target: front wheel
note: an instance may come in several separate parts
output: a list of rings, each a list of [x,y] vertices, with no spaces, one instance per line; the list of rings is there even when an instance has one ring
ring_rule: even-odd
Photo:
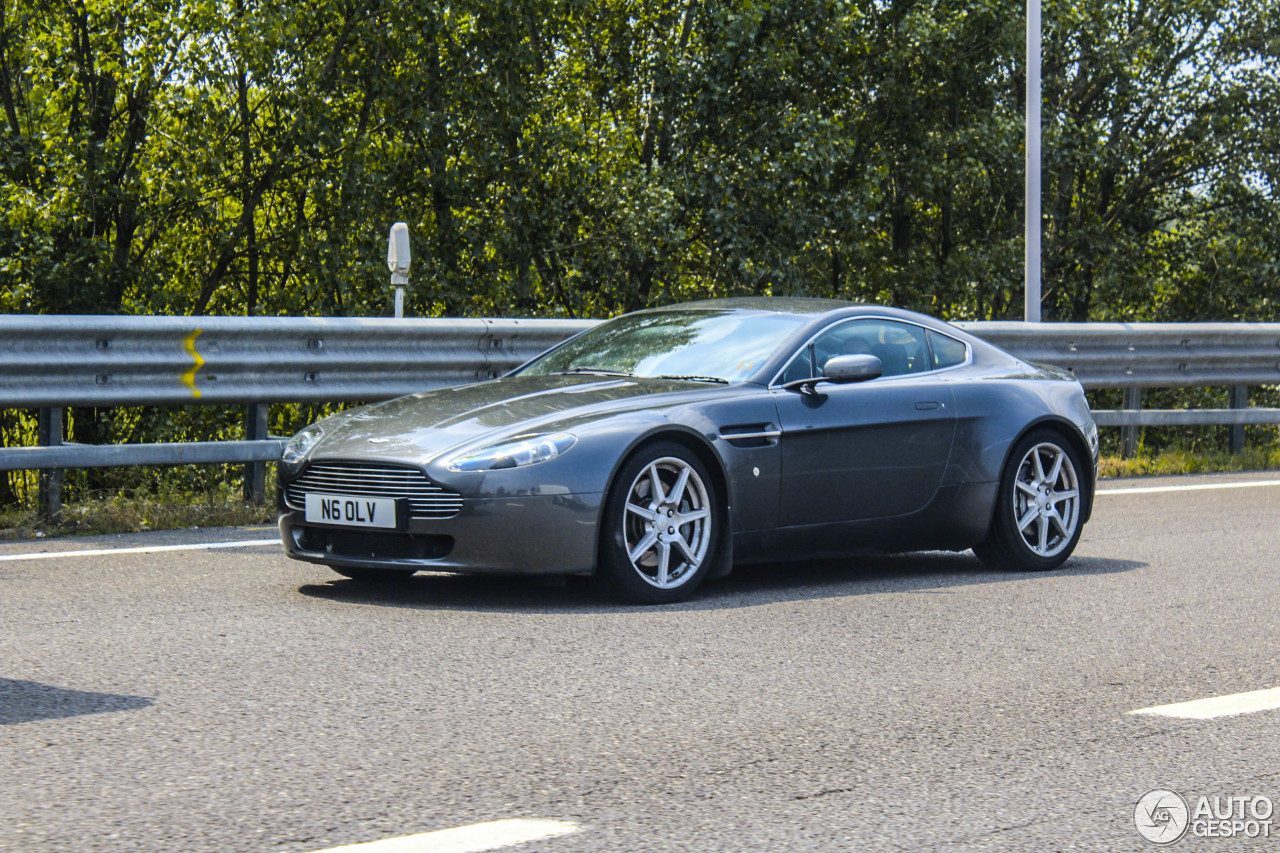
[[[704,579],[714,561],[720,517],[714,485],[703,463],[683,445],[661,442],[640,449],[622,466],[608,495],[603,516],[598,578],[610,593],[625,600],[640,603],[667,603],[687,599]]]
[[[1048,570],[1058,567],[1071,555],[1079,540],[1082,530],[1081,462],[1075,450],[1056,431],[1034,430],[1021,440],[1014,449],[1001,481],[992,524],[987,541],[972,549],[982,561],[995,568],[1019,570]]]

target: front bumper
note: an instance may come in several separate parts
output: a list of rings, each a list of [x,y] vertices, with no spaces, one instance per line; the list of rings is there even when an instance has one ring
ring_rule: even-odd
[[[287,555],[292,558],[336,567],[472,573],[587,574],[595,569],[598,523],[602,493],[468,498],[458,514],[447,519],[413,519],[403,531],[379,530],[307,523],[303,511],[287,509],[279,516],[279,528]]]

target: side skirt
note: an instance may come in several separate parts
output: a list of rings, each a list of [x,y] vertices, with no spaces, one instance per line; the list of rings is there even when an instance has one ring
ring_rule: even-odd
[[[943,485],[923,509],[904,515],[831,524],[808,525],[734,533],[734,551],[742,564],[795,559],[813,559],[837,557],[869,551],[964,550],[986,540],[999,484],[994,482]]]

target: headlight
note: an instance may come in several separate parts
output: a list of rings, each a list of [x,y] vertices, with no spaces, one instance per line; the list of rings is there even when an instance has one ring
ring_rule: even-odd
[[[447,466],[450,471],[467,472],[524,467],[553,459],[570,449],[576,442],[576,437],[568,433],[554,433],[539,435],[519,436],[501,443],[488,446],[456,456],[449,460]]]
[[[324,435],[324,429],[317,425],[312,425],[299,432],[287,441],[282,452],[281,461],[288,464],[297,464],[302,462]]]

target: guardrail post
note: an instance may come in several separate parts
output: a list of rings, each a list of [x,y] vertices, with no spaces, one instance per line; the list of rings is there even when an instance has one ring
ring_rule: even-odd
[[[63,471],[59,469],[41,469],[38,474],[38,514],[41,520],[48,524],[58,524],[61,520]],[[63,442],[63,410],[59,408],[40,408],[38,414],[38,443],[42,446],[60,446]]]
[[[1121,436],[1122,440],[1121,453],[1122,458],[1130,458],[1136,454],[1139,441],[1141,426],[1123,426]],[[1142,388],[1124,388],[1122,409],[1136,411],[1141,409]]]
[[[1231,386],[1228,405],[1232,409],[1243,409],[1248,408],[1248,386]],[[1242,423],[1231,427],[1229,438],[1229,449],[1232,454],[1238,454],[1243,451],[1245,444],[1245,427]]]
[[[266,462],[253,462],[245,465],[243,491],[245,500],[261,505],[265,501],[266,489]],[[253,403],[246,407],[245,427],[244,431],[246,440],[263,440],[268,438],[268,425],[269,405],[264,403]]]

